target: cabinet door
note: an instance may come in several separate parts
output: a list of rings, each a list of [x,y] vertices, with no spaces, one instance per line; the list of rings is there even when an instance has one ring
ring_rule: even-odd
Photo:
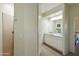
[[[63,41],[63,38],[62,37],[58,37],[58,50],[62,52],[63,50],[63,43],[62,45]]]

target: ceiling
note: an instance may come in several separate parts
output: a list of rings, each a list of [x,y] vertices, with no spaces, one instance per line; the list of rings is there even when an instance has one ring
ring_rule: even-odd
[[[61,4],[62,3],[40,3],[39,6],[39,13],[44,13],[53,8]]]

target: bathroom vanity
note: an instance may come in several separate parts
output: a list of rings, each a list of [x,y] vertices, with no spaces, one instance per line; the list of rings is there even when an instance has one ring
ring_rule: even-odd
[[[44,41],[43,42],[52,47],[53,48],[54,48],[59,51],[62,52],[63,52],[63,35],[58,33],[45,33],[44,36]]]

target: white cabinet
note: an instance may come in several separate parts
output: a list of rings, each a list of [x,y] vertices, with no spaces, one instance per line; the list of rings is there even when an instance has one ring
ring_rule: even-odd
[[[51,34],[45,34],[44,42],[53,47],[54,48],[55,48],[60,51],[63,52],[63,47],[62,49],[63,45],[62,42],[63,44],[62,40],[63,42],[63,37],[59,37]]]
[[[63,43],[62,45],[63,41],[63,38],[59,37],[57,37],[58,45],[58,50],[63,51]]]

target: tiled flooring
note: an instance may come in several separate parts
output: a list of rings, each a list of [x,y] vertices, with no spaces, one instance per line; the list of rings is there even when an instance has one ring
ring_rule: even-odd
[[[43,44],[41,48],[41,54],[39,55],[44,56],[60,56],[62,55],[57,52],[53,50],[47,46]]]

